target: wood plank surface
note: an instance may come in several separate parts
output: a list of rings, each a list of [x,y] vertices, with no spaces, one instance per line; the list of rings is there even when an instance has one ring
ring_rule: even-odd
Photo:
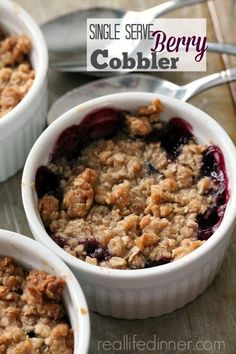
[[[235,236],[233,238],[224,263],[220,271],[207,291],[192,303],[172,313],[158,318],[136,321],[118,320],[91,313],[91,324],[92,328],[90,353],[107,353],[102,350],[98,350],[99,341],[104,340],[114,341],[121,340],[125,334],[130,337],[137,335],[139,340],[147,341],[152,339],[154,333],[161,341],[185,341],[192,340],[193,344],[188,350],[155,351],[155,353],[183,353],[236,354],[236,279],[235,275],[236,263],[236,247]],[[90,6],[110,6],[126,10],[131,9],[135,10],[147,8],[162,2],[158,0],[112,0],[89,0],[85,1],[81,0],[16,0],[34,17],[37,22],[41,23],[53,17],[78,9],[86,8]],[[207,112],[221,124],[236,143],[236,120],[235,109],[229,85],[224,85],[210,90],[195,97],[190,100],[192,104]],[[1,202],[0,215],[0,227],[31,236],[26,220],[22,204],[20,190],[21,172],[4,183],[0,184],[0,198]],[[223,39],[227,41],[236,42],[236,2],[232,0],[215,0],[216,9],[220,18],[220,23]],[[61,74],[49,72],[49,91],[50,105],[63,93],[90,80],[88,76],[77,74]],[[174,12],[166,17],[207,17],[208,38],[211,42],[216,40],[215,28],[211,19],[209,9],[205,3]],[[154,74],[180,84],[184,84],[205,75],[203,73],[156,73]],[[225,62],[219,54],[208,54],[207,74],[224,69]],[[109,354],[117,353],[121,354],[126,353],[138,354],[136,350],[111,350]],[[208,341],[207,347],[203,350],[197,350],[195,344],[199,341]],[[224,341],[226,348],[218,348],[216,341]],[[228,58],[228,65],[236,65],[236,59]],[[141,351],[146,354],[153,351]]]

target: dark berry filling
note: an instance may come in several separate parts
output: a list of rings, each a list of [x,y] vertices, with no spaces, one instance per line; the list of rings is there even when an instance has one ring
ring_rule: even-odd
[[[203,156],[203,161],[200,173],[200,177],[210,177],[214,180],[217,185],[217,190],[213,192],[214,196],[214,203],[204,214],[200,214],[197,216],[198,228],[198,232],[197,236],[199,240],[207,240],[216,230],[219,226],[223,218],[224,213],[229,196],[228,187],[228,180],[226,172],[225,164],[223,155],[221,151],[217,146],[212,145],[208,147]]]
[[[167,153],[170,159],[171,160],[175,160],[180,153],[183,145],[188,143],[189,140],[193,137],[192,132],[192,126],[187,122],[181,118],[173,117],[166,123],[162,129],[156,129],[150,134],[143,139],[149,142],[153,142],[160,141],[163,148]]]
[[[160,137],[161,145],[166,151],[171,159],[173,160],[177,158],[180,152],[183,145],[188,143],[189,140],[193,137],[192,132],[192,128],[190,124],[185,121],[181,118],[176,117],[169,120],[165,127],[161,132]]]
[[[50,235],[54,242],[56,242],[59,247],[63,248],[68,245],[68,240],[64,237],[60,236]]]
[[[27,333],[28,337],[31,338],[35,338],[36,336],[35,332],[33,331],[31,331]]]
[[[89,114],[82,120],[81,124],[72,126],[63,131],[56,142],[54,146],[53,151],[51,155],[52,160],[59,156],[64,156],[68,158],[73,158],[77,156],[80,150],[85,143],[92,140],[106,137],[110,137],[116,132],[120,125],[123,117],[123,112],[110,108],[105,108],[103,109],[97,110]]]
[[[111,255],[107,247],[102,246],[96,239],[87,239],[84,243],[84,249],[87,255],[92,258],[96,258],[99,262],[109,260],[111,257]]]
[[[59,199],[61,198],[61,190],[59,186],[59,177],[45,166],[40,166],[37,171],[36,173],[35,182],[35,186],[37,194],[39,198],[42,198],[45,194],[52,195]]]

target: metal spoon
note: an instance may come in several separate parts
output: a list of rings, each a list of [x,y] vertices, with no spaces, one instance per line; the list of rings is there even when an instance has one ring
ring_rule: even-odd
[[[185,101],[203,91],[215,86],[236,80],[236,68],[232,68],[227,70],[212,74],[204,77],[182,86],[175,84],[169,81],[147,75],[139,74],[129,74],[125,76],[119,76],[93,81],[85,85],[83,85],[67,93],[58,99],[53,105],[49,111],[48,116],[48,124],[50,124],[62,114],[71,108],[90,99],[97,97],[114,93],[132,91],[151,92],[165,95],[176,98],[180,100]]]
[[[185,6],[206,2],[208,0],[171,0],[164,3],[143,11],[129,11],[125,13],[120,10],[109,8],[95,8],[77,11],[54,19],[42,25],[41,28],[45,37],[49,51],[50,63],[50,67],[55,70],[64,71],[73,71],[86,72],[86,24],[87,18],[122,18],[123,22],[136,23],[143,23],[144,20],[150,22],[153,18],[161,16],[169,12]],[[227,53],[236,54],[236,47],[230,45],[226,48],[216,44],[209,45],[209,50],[220,52],[224,52],[227,49]],[[103,76],[104,76],[104,73],[99,73]]]

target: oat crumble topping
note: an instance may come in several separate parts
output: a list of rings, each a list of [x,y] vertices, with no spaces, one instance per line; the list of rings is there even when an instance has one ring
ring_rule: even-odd
[[[73,333],[66,319],[65,309],[62,300],[62,292],[65,286],[65,282],[63,278],[58,278],[43,271],[33,270],[29,272],[14,263],[10,257],[0,258],[0,354],[41,354],[45,353],[50,354],[73,354]]]
[[[226,177],[223,170],[218,163],[223,158],[218,148],[197,143],[187,122],[179,118],[173,118],[167,123],[160,121],[160,113],[164,110],[161,103],[158,99],[148,106],[139,108],[138,113],[120,112],[115,116],[114,110],[95,112],[93,117],[87,117],[80,126],[68,128],[59,139],[49,164],[39,168],[36,178],[36,188],[39,198],[39,211],[46,229],[56,243],[72,255],[94,265],[118,269],[135,269],[161,265],[179,259],[202,245],[218,226],[223,216],[227,197]],[[118,117],[119,123],[111,134],[110,116]],[[82,140],[85,134],[89,143],[76,143]],[[97,139],[89,140],[89,134],[98,135]],[[101,138],[101,131],[108,132],[107,136]]]
[[[32,46],[30,38],[25,35],[4,35],[2,30],[0,28],[0,118],[2,117],[15,107],[23,98],[29,90],[35,77],[35,73],[31,66],[29,56]]]

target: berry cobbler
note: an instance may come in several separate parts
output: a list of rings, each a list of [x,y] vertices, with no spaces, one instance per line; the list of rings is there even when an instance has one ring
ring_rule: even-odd
[[[7,114],[10,111],[23,99],[31,87],[35,77],[35,73],[31,65],[29,57],[32,48],[32,44],[30,38],[24,34],[20,35],[11,35],[7,34],[2,30],[0,28],[0,118]]]
[[[32,353],[39,354],[45,353],[52,354],[72,354],[74,346],[73,341],[73,332],[67,320],[66,312],[62,300],[62,295],[65,285],[65,280],[49,274],[41,270],[36,270],[28,271],[15,263],[11,257],[2,257],[0,260],[0,353],[5,354],[28,354]]]
[[[39,211],[47,232],[56,243],[66,251],[79,259],[94,265],[117,269],[139,269],[162,265],[176,260],[188,254],[202,245],[214,232],[220,224],[223,217],[228,198],[227,177],[222,153],[217,146],[198,143],[193,135],[191,125],[181,118],[173,117],[167,122],[161,121],[162,103],[157,98],[148,106],[140,107],[136,113],[107,108],[97,110],[87,115],[80,124],[69,127],[60,135],[51,154],[48,165],[39,167],[36,176],[36,190],[39,200]]]

